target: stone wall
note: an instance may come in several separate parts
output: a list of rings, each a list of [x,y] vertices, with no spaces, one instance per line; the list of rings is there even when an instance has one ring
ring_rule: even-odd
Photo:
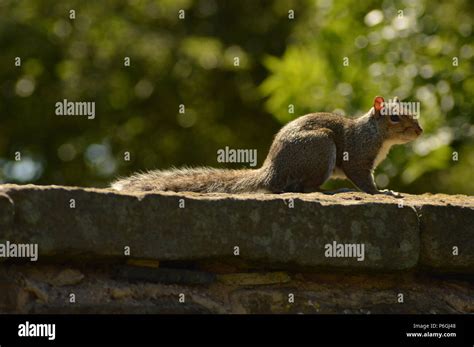
[[[474,197],[435,195],[374,196],[352,192],[331,195],[322,193],[269,195],[259,194],[238,195],[182,193],[140,194],[122,194],[110,190],[52,186],[4,185],[0,187],[0,245],[38,244],[39,253],[37,262],[24,258],[0,257],[0,312],[16,312],[57,313],[61,312],[184,313],[345,313],[433,313],[474,312]],[[328,257],[329,246],[343,247],[347,245],[345,256]],[[346,253],[357,245],[364,245],[362,256]]]

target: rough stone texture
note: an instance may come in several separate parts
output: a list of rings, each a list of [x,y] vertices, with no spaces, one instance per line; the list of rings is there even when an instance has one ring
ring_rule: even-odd
[[[226,284],[241,285],[243,286],[248,285],[265,285],[270,284],[285,283],[290,282],[291,278],[286,273],[282,272],[273,272],[269,273],[242,273],[224,274],[217,277],[219,281]]]
[[[23,259],[0,259],[0,313],[364,313],[474,313],[474,197],[433,194],[406,195],[401,199],[383,195],[371,196],[363,193],[349,192],[332,195],[323,193],[270,195],[258,194],[239,195],[183,193],[139,194],[121,194],[111,190],[68,187],[2,185],[0,189],[0,243],[39,243],[39,261],[33,263]],[[365,245],[365,260],[360,262],[353,258],[325,258],[325,244],[340,243],[361,243]],[[75,293],[76,303],[69,303],[70,293]],[[185,303],[178,301],[180,293],[186,295]],[[295,302],[288,302],[288,294],[294,294]],[[397,302],[400,292],[404,297],[404,303]],[[130,255],[124,255],[126,246],[130,247]],[[234,246],[239,246],[239,255],[234,254]],[[452,254],[456,246],[459,254]]]
[[[474,272],[474,198],[464,196],[428,195],[417,196],[407,195],[402,199],[386,196],[373,196],[354,192],[331,195],[319,193],[270,195],[258,194],[239,195],[186,193],[138,194],[122,194],[109,190],[51,186],[32,186],[2,185],[0,191],[0,226],[0,240],[18,243],[39,243],[40,257],[51,256],[75,257],[80,256],[124,257],[124,247],[130,246],[132,257],[161,260],[191,260],[234,256],[234,247],[239,246],[239,257],[246,260],[297,267],[304,266],[316,268],[379,270],[400,270],[412,268],[420,263],[439,270]],[[364,261],[358,261],[354,258],[325,258],[324,246],[334,241],[341,243],[364,243],[366,256]],[[460,245],[459,256],[452,256],[452,245]],[[69,208],[73,200],[76,208]],[[178,208],[183,200],[185,208]],[[290,198],[294,205],[291,209]]]
[[[447,271],[474,272],[474,215],[472,207],[423,205],[421,209],[421,241],[422,245],[421,254],[421,258],[422,264],[439,271],[445,270]],[[458,255],[453,255],[457,247]]]
[[[219,313],[245,313],[256,314],[267,313],[314,314],[353,313],[357,314],[394,313],[426,313],[437,314],[460,313],[474,313],[474,282],[463,279],[442,279],[414,273],[381,275],[375,274],[368,275],[301,273],[288,273],[284,283],[265,285],[270,273],[252,273],[252,280],[245,283],[224,283],[218,280],[205,285],[167,284],[142,281],[129,282],[125,279],[114,279],[109,276],[113,271],[106,266],[91,266],[78,269],[61,268],[57,265],[5,265],[12,283],[8,289],[0,288],[3,294],[16,301],[7,302],[0,298],[0,313]],[[69,286],[50,286],[48,273],[62,272],[66,270],[83,273],[84,277],[80,282]],[[75,303],[70,302],[70,293],[75,294]],[[180,302],[180,294],[184,294],[184,302]],[[399,294],[403,294],[403,302],[399,302]]]
[[[9,196],[0,192],[0,233],[11,233],[13,227],[14,209],[13,202]],[[0,187],[1,190],[1,184]]]

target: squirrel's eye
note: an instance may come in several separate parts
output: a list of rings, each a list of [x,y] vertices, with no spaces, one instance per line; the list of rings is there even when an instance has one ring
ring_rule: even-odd
[[[400,120],[399,116],[397,115],[391,115],[390,118],[391,121],[394,122],[399,122]]]

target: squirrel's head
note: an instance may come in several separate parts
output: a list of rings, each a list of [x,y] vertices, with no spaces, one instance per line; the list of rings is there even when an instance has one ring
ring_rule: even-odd
[[[387,140],[392,140],[399,143],[406,143],[415,140],[423,131],[417,120],[419,111],[416,107],[417,103],[408,103],[402,102],[396,97],[387,103],[386,104],[382,96],[377,96],[374,100],[374,105],[371,111],[371,115],[376,121],[380,131],[384,133]]]

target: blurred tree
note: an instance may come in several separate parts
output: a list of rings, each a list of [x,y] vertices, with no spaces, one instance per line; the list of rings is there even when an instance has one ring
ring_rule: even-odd
[[[472,111],[474,83],[472,72],[472,2],[459,0],[438,4],[423,0],[402,2],[301,1],[173,0],[143,0],[87,2],[75,0],[57,2],[45,0],[0,0],[0,94],[0,182],[104,186],[118,175],[126,175],[134,171],[185,165],[217,165],[216,150],[225,146],[258,149],[259,163],[263,161],[274,134],[282,124],[302,114],[317,111],[335,111],[355,115],[369,109],[374,95],[395,96],[422,103],[421,120],[427,134],[412,146],[395,148],[376,174],[379,185],[410,192],[445,192],[474,193],[474,183],[469,176],[474,165]],[[55,103],[64,99],[71,101],[95,101],[96,117],[92,120],[79,116],[55,116]],[[454,151],[459,152],[459,161],[452,161]],[[289,114],[289,104],[294,104],[295,112]],[[15,66],[16,57],[21,58],[21,66]],[[460,64],[452,66],[455,56]],[[342,65],[346,56],[350,65]]]
[[[247,2],[245,7],[235,0],[221,3],[213,0],[101,2],[66,1],[28,1],[0,1],[0,11],[5,14],[0,27],[2,101],[1,110],[0,156],[4,181],[86,185],[106,185],[116,174],[128,174],[132,171],[177,165],[216,165],[216,150],[225,146],[258,147],[264,154],[272,133],[279,125],[262,110],[257,87],[267,73],[261,63],[265,54],[281,55],[291,28],[285,13],[274,6],[275,2]],[[72,101],[95,101],[97,117],[93,120],[77,117],[63,117],[54,115],[54,104],[65,99]],[[22,162],[14,162],[14,154],[18,151],[22,156]],[[15,68],[14,57],[21,57],[22,65]],[[268,138],[261,136],[261,128],[268,129]],[[124,160],[125,151],[130,153],[130,162]],[[233,66],[235,56],[239,58],[240,66]],[[130,58],[130,67],[124,66],[126,56]],[[185,114],[179,113],[180,104],[184,106]],[[70,18],[70,10],[75,11],[74,19]],[[282,40],[267,40],[278,36]]]

